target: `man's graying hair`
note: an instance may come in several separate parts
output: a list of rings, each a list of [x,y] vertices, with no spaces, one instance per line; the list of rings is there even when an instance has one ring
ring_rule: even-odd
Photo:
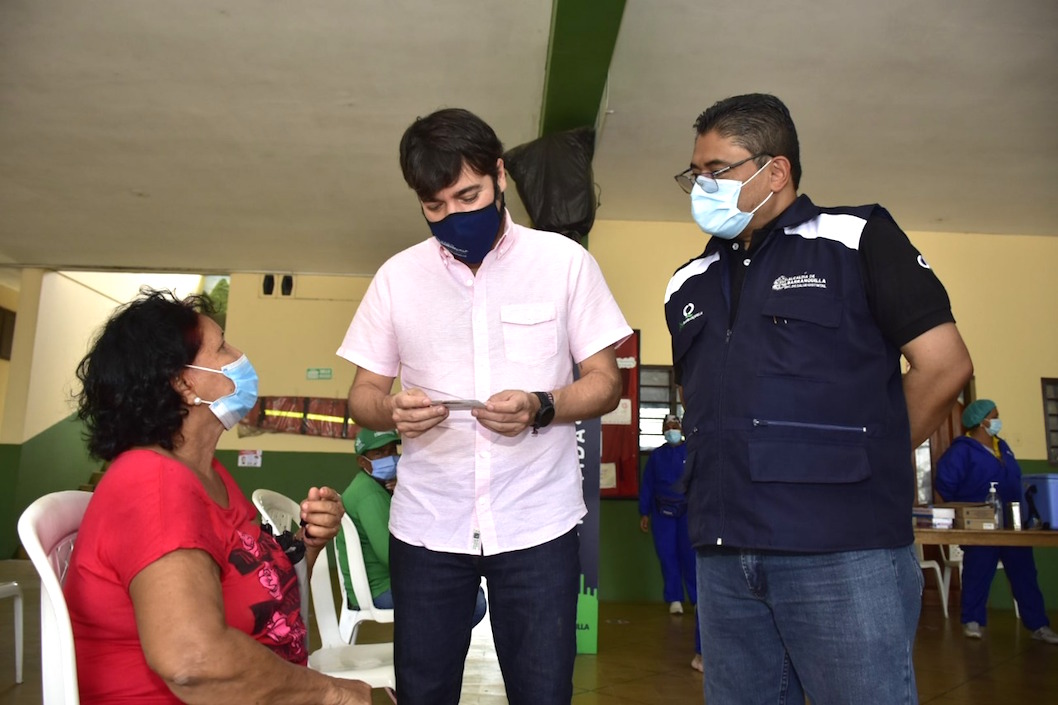
[[[761,154],[786,157],[791,162],[793,183],[796,191],[799,186],[802,171],[799,156],[799,144],[795,127],[787,107],[776,96],[765,94],[748,94],[728,98],[717,102],[699,115],[694,126],[699,136],[714,131],[723,137],[729,138],[752,154]],[[763,157],[757,161],[759,167],[767,162]]]

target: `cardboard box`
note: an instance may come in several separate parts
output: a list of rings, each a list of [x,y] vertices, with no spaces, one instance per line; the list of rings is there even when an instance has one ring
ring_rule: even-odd
[[[951,502],[937,504],[938,507],[950,507],[955,509],[953,528],[957,529],[978,530],[996,530],[994,512],[989,505],[982,503]]]
[[[1058,473],[1028,474],[1022,477],[1022,483],[1023,493],[1032,487],[1035,488],[1032,498],[1041,519],[1052,530],[1058,530]],[[1023,501],[1021,502],[1022,522],[1023,527],[1028,527],[1029,502],[1023,494]]]

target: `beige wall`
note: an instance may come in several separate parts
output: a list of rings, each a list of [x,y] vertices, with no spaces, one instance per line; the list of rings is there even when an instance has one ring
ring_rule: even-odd
[[[19,307],[8,382],[5,386],[3,423],[0,429],[0,442],[21,443],[69,416],[76,409],[72,398],[77,389],[75,370],[98,331],[117,306],[134,298],[142,285],[176,289],[185,294],[192,293],[202,280],[198,276],[119,273],[72,273],[27,269],[22,272]]]
[[[1046,459],[1040,377],[1058,377],[1058,280],[1053,267],[1058,260],[1058,237],[1004,236],[944,233],[910,233],[911,238],[948,288],[957,322],[974,359],[977,394],[997,400],[1004,423],[1004,435],[1018,456],[1030,459]],[[631,326],[642,330],[642,364],[672,364],[662,305],[665,287],[672,272],[704,249],[705,237],[694,224],[596,221],[589,244]]]
[[[346,398],[356,367],[334,354],[371,279],[362,277],[294,275],[294,293],[289,297],[262,295],[261,274],[236,274],[231,277],[226,335],[227,340],[246,354],[258,372],[261,396],[300,396]],[[219,445],[221,449],[246,449],[333,452],[353,452],[353,443],[347,440],[306,437],[289,434],[268,434],[240,438],[236,429],[224,434]],[[310,380],[305,377],[307,368],[331,368],[331,380]]]

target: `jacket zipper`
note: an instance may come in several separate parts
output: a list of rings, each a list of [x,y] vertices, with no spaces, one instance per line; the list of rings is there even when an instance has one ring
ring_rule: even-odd
[[[724,346],[724,352],[717,404],[718,408],[716,427],[717,439],[722,438],[722,427],[725,381],[728,359],[730,352],[730,343],[733,333],[733,329],[740,315],[742,306],[742,294],[744,290],[749,273],[747,270],[742,277],[739,294],[739,309],[735,311],[734,317],[729,320],[729,325],[725,331]],[[723,500],[723,481],[724,461],[722,448],[723,444],[718,441],[717,446],[718,474],[717,472],[718,497],[720,497],[720,528],[716,542],[717,546],[724,545],[722,536],[725,523],[725,508]],[[727,268],[728,276],[730,280],[730,264],[725,263]],[[728,250],[728,256],[732,256]]]
[[[819,430],[838,431],[861,433],[867,433],[867,427],[863,426],[852,426],[785,421],[753,419],[753,427],[782,427]]]

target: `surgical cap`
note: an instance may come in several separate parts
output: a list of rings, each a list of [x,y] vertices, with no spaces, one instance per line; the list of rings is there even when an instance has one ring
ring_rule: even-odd
[[[968,429],[973,428],[981,424],[985,418],[996,406],[994,401],[987,399],[979,399],[970,404],[964,409],[962,417],[962,423],[964,427]]]

